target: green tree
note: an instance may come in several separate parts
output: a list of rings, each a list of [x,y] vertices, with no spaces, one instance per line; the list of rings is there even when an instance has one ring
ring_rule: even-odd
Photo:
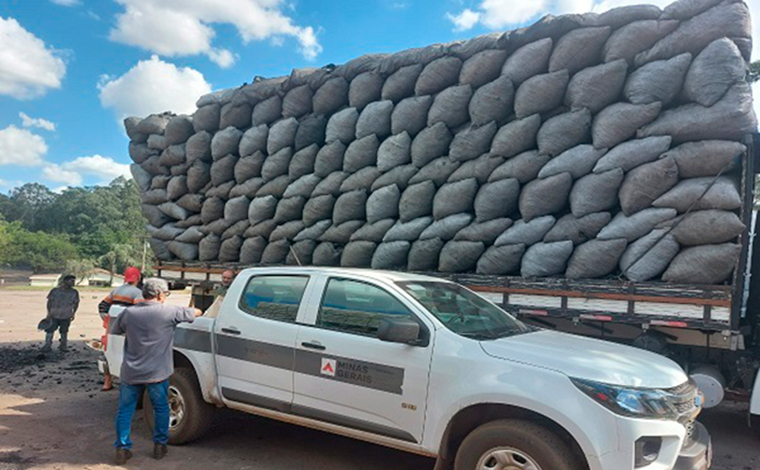
[[[23,228],[20,223],[16,222],[5,226],[10,234],[8,248],[4,250],[7,264],[19,267],[30,267],[34,272],[57,271],[62,270],[68,261],[79,257],[77,249],[68,239],[65,235],[44,233],[40,231],[32,232]]]
[[[75,276],[77,284],[81,283],[94,268],[95,264],[91,259],[74,259],[68,260],[65,266],[65,273],[70,274]]]
[[[8,256],[11,242],[11,238],[8,227],[10,225],[4,221],[2,216],[0,213],[0,266],[9,264],[9,260]]]
[[[77,253],[72,259],[83,259],[97,260],[98,264],[107,269],[118,270],[131,263],[138,264],[142,257],[143,243],[148,237],[142,212],[139,192],[134,181],[118,178],[106,186],[69,188],[57,195],[44,186],[36,183],[27,184],[11,191],[9,196],[0,195],[0,215],[10,222],[18,222],[20,227],[30,232],[43,231],[75,245]],[[22,262],[23,258],[16,257],[14,262]],[[114,262],[114,252],[118,253]]]
[[[20,221],[27,230],[36,231],[42,229],[44,220],[50,206],[55,202],[57,195],[51,191],[44,185],[37,183],[27,183],[20,187],[10,191],[10,198],[13,203],[11,210],[11,214],[7,214],[10,221]]]
[[[99,260],[102,266],[103,266],[108,270],[111,275],[110,283],[113,284],[113,279],[115,272],[122,271],[129,265],[138,265],[139,263],[135,245],[123,243],[125,244],[114,244],[109,252],[101,256]]]
[[[760,80],[760,61],[757,61],[750,64],[750,67],[748,79],[750,83],[753,83],[759,80]]]

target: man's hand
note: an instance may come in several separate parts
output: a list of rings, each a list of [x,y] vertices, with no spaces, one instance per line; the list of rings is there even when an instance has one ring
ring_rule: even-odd
[[[205,313],[199,309],[195,308],[194,309],[194,315],[196,318],[201,316]]]

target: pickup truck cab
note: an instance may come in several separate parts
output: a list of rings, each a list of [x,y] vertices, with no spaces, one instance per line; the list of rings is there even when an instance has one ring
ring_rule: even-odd
[[[662,356],[626,346],[527,326],[487,300],[454,282],[413,274],[357,269],[275,267],[246,269],[236,277],[215,317],[204,316],[178,327],[175,336],[175,373],[171,378],[170,397],[172,413],[169,443],[180,444],[199,438],[209,426],[214,407],[225,407],[294,423],[436,458],[436,469],[475,470],[703,470],[711,466],[710,436],[695,419],[701,408],[701,396],[680,366]],[[121,358],[119,338],[109,335],[106,354],[112,373],[118,374]]]

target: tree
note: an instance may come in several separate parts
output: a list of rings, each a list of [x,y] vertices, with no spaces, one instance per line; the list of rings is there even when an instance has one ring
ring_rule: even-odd
[[[3,260],[5,264],[18,267],[30,267],[34,272],[57,271],[62,270],[68,261],[79,257],[77,249],[68,239],[65,235],[59,235],[42,232],[31,232],[23,228],[18,221],[5,226],[10,236],[7,249],[3,251]]]
[[[11,241],[11,237],[8,228],[9,224],[3,220],[0,214],[0,266],[5,264],[9,264],[8,255],[10,248]]]
[[[111,276],[109,280],[112,285],[114,275],[118,270],[123,271],[128,265],[137,265],[137,253],[134,245],[128,244],[115,244],[108,253],[104,254],[99,260],[108,270]]]
[[[750,83],[753,83],[759,80],[760,80],[760,61],[757,61],[750,64],[750,67],[748,79]]]
[[[143,243],[149,236],[146,230],[141,208],[141,201],[136,182],[122,178],[118,178],[106,186],[69,188],[57,195],[43,185],[35,183],[26,184],[11,191],[9,196],[0,195],[0,215],[10,222],[17,222],[19,227],[31,232],[42,231],[74,245],[77,253],[72,259],[83,259],[97,260],[102,267],[114,270],[122,269],[128,263],[135,263],[141,259]],[[114,252],[119,252],[113,262]],[[24,258],[15,258],[19,263]]]
[[[57,196],[44,185],[37,183],[27,183],[20,187],[10,191],[10,198],[14,205],[12,209],[15,213],[10,214],[9,220],[14,221],[20,221],[27,230],[37,231],[43,228],[38,224],[44,220],[44,216],[48,209],[54,202]]]
[[[76,277],[76,283],[78,284],[82,282],[94,268],[95,264],[92,260],[88,259],[73,259],[67,261],[65,269],[65,273],[73,275]]]

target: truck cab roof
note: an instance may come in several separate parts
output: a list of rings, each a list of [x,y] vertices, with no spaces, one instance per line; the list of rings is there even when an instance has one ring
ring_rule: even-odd
[[[330,276],[336,276],[347,275],[358,276],[379,281],[391,282],[416,281],[439,282],[450,282],[440,278],[418,274],[384,270],[379,270],[356,268],[321,267],[276,266],[278,267],[263,267],[249,268],[240,272],[238,276],[242,275],[246,276],[258,273],[271,273],[308,274],[322,274]]]

